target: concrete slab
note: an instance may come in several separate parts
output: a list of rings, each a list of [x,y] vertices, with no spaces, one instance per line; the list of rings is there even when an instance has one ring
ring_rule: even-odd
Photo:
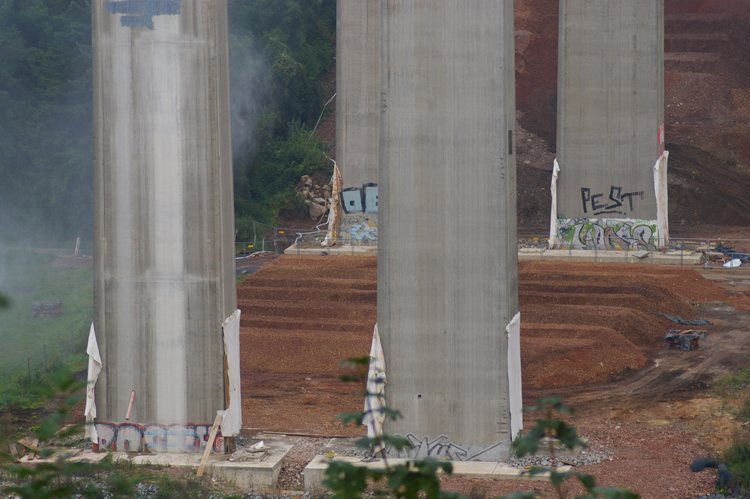
[[[265,444],[269,447],[268,451],[260,453],[244,454],[246,457],[244,461],[238,461],[234,462],[226,460],[217,463],[212,466],[212,476],[225,479],[244,489],[273,489],[277,484],[282,460],[300,439],[286,437],[288,438],[270,440],[264,439]]]
[[[645,256],[635,251],[600,251],[576,249],[572,250],[560,249],[521,248],[517,251],[519,261],[530,260],[572,261],[598,263],[615,263],[692,266],[701,262],[702,254],[691,251],[671,251],[666,253],[656,252],[648,252]],[[349,245],[329,248],[300,248],[295,244],[286,249],[284,254],[301,255],[321,255],[326,254],[332,256],[361,255],[377,256],[377,246],[353,246]]]
[[[548,480],[548,474],[531,476],[527,474],[525,469],[513,467],[504,462],[484,462],[452,461],[453,469],[453,476],[458,476],[468,478],[501,479]],[[304,471],[304,484],[306,490],[319,490],[323,488],[322,484],[330,459],[322,455],[318,455],[307,465]],[[365,460],[361,458],[342,456],[333,458],[334,461],[345,462],[358,466],[374,469],[384,468],[383,459]],[[412,460],[402,459],[389,459],[388,464],[393,465],[403,464]],[[558,471],[564,473],[570,471],[570,466],[558,467]]]
[[[24,464],[28,463],[37,464],[57,462],[61,458],[69,462],[76,463],[86,463],[93,464],[102,461],[107,455],[107,453],[102,453],[94,452],[91,450],[79,450],[67,448],[60,448],[58,449],[53,449],[54,453],[49,457],[42,459],[36,458],[30,459],[28,454],[23,456],[19,461]]]
[[[237,452],[231,456],[227,455],[211,454],[207,461],[206,472],[214,477],[220,477],[246,489],[272,489],[276,487],[282,460],[301,438],[282,436],[268,438],[264,435],[258,435],[263,438],[252,438],[250,444],[263,440],[267,450],[259,453]],[[111,454],[113,462],[128,461],[135,465],[152,465],[198,469],[203,455],[194,453],[188,454],[164,453],[160,454],[142,454],[115,452]],[[68,462],[96,464],[107,457],[108,453],[89,450],[80,452],[73,449],[60,449],[50,458],[21,461],[36,464],[56,461],[60,456],[69,455]],[[230,462],[230,458],[239,460]]]
[[[329,248],[318,247],[300,248],[298,244],[294,243],[288,248],[284,252],[285,255],[330,255],[334,256],[359,255],[377,256],[378,247],[375,245],[371,246],[363,245],[348,245],[336,246]]]
[[[521,248],[518,254],[519,261],[539,260],[584,262],[597,263],[623,263],[627,264],[693,266],[701,262],[702,255],[698,253],[677,251],[665,253],[657,252],[650,252],[646,257],[638,258],[633,251],[602,251],[571,249],[557,249]]]
[[[132,464],[139,465],[152,465],[191,468],[199,468],[202,454],[140,454],[130,457],[124,453],[115,453],[112,460],[129,460]],[[210,455],[207,462],[208,470],[213,465],[228,458],[224,455]]]

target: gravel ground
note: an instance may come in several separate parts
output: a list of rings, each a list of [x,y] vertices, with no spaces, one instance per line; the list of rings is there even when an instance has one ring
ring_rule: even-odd
[[[298,443],[294,445],[287,455],[282,461],[282,466],[279,475],[279,488],[287,490],[297,490],[304,489],[304,468],[320,451],[330,440],[326,438],[313,438],[303,437]]]

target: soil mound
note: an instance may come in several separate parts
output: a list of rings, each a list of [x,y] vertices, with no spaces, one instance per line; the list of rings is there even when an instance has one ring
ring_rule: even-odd
[[[281,256],[244,280],[238,287],[238,303],[243,312],[241,323],[241,343],[243,414],[247,426],[267,430],[343,436],[361,434],[361,428],[343,427],[334,417],[341,412],[361,410],[360,386],[340,382],[337,377],[347,371],[339,363],[351,357],[367,357],[377,316],[377,257]],[[678,325],[652,314],[651,310],[692,319],[701,303],[734,300],[691,268],[533,261],[519,264],[519,301],[522,317],[521,342],[524,389],[545,389],[607,382],[644,367],[664,345],[664,332]]]
[[[370,257],[281,256],[244,280],[238,287],[238,306],[241,310],[241,355],[243,414],[246,426],[268,430],[344,436],[359,435],[361,430],[352,426],[345,428],[335,418],[340,412],[361,410],[362,400],[356,394],[361,390],[358,385],[341,382],[338,377],[348,371],[339,365],[348,358],[368,356],[376,317],[377,258]]]
[[[521,332],[522,364],[522,378],[524,386],[528,388],[551,388],[607,381],[624,371],[636,370],[645,366],[648,360],[638,347],[611,328],[594,326],[548,324],[522,324]]]
[[[622,336],[649,355],[653,349],[663,346],[664,342],[664,332],[673,327],[673,323],[667,319],[638,311],[620,307],[582,305],[530,304],[523,302],[521,306],[521,314],[523,323],[535,324],[574,325],[585,324],[609,329]]]

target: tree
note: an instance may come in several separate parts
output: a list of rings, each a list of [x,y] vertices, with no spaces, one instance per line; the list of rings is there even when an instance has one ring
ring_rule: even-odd
[[[0,40],[4,48],[0,61],[0,172],[3,178],[0,188],[2,223],[5,233],[33,230],[47,238],[69,238],[91,232],[92,181],[91,104],[91,24],[90,3],[85,0],[36,0],[14,1],[0,1]]]

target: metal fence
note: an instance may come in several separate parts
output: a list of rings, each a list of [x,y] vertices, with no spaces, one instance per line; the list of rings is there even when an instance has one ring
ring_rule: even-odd
[[[92,312],[89,311],[61,328],[57,335],[57,341],[45,343],[32,353],[25,355],[19,363],[3,372],[4,405],[7,406],[11,403],[31,385],[33,380],[38,376],[49,371],[56,363],[61,362],[73,355],[85,352],[88,328]],[[20,389],[14,390],[17,385]]]
[[[284,228],[244,219],[236,219],[235,224],[235,255],[249,254],[261,251],[267,251],[272,253],[276,256],[283,254],[286,249],[297,242],[307,239],[313,239],[317,236],[324,237],[327,230],[327,222],[322,223],[311,229],[299,228]]]
[[[596,262],[607,257],[606,261],[616,262],[612,255],[622,256],[622,263],[631,263],[636,252],[645,251],[649,254],[638,259],[639,263],[662,265],[666,264],[657,256],[669,254],[674,257],[669,265],[694,266],[695,257],[700,256],[700,265],[705,269],[725,269],[724,264],[734,256],[746,256],[750,251],[750,239],[744,238],[732,239],[712,237],[706,238],[692,238],[672,237],[666,249],[657,249],[653,242],[649,244],[610,244],[606,245],[589,235],[586,240],[573,245],[563,240],[558,250],[567,250],[572,261],[576,250],[590,250]],[[235,254],[242,256],[266,250],[276,256],[283,254],[286,249],[296,244],[297,253],[302,253],[306,249],[318,249],[325,251],[321,244],[327,232],[327,222],[310,229],[283,228],[248,220],[237,219],[236,224],[236,241]],[[524,234],[518,236],[518,249],[539,249],[539,259],[544,259],[549,245],[549,238],[547,234]],[[334,246],[337,254],[345,253],[348,248],[353,255],[358,247],[376,247],[377,242],[359,241],[348,235],[341,235]],[[727,272],[746,271],[744,267],[728,267]],[[728,248],[730,252],[719,254],[717,248]]]

